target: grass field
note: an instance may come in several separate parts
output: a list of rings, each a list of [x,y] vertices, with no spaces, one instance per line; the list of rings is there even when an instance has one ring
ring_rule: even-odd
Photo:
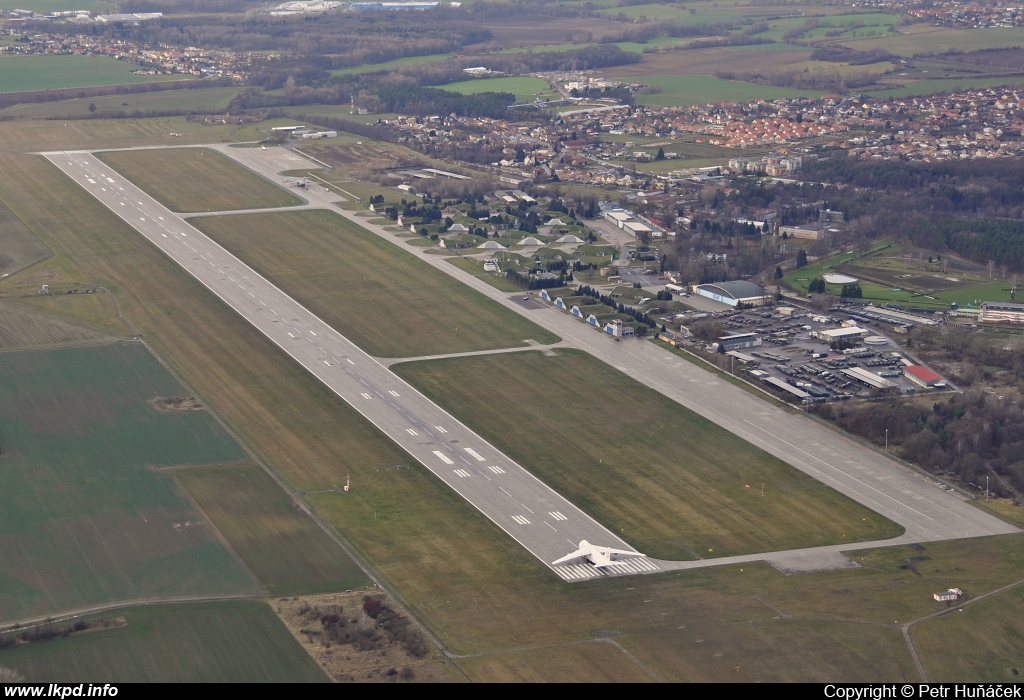
[[[998,27],[978,29],[958,29],[920,24],[901,29],[900,33],[874,38],[841,38],[839,42],[852,48],[863,51],[869,51],[873,49],[883,49],[897,55],[905,56],[937,54],[952,50],[966,52],[988,49],[1016,47],[1024,45],[1024,28],[1016,27]]]
[[[930,680],[936,682],[955,682],[960,679],[969,678],[977,682],[1018,683],[1024,670],[1024,596],[1024,587],[1019,586],[990,599],[966,607],[962,613],[956,611],[922,623],[911,629],[912,639],[923,658],[923,664]],[[968,591],[968,601],[972,594]]]
[[[163,117],[144,119],[90,120],[76,120],[65,122],[54,120],[12,120],[0,121],[0,151],[26,153],[49,150],[73,148],[81,149],[120,148],[142,145],[171,145],[204,144],[221,141],[244,140],[261,140],[267,136],[258,130],[268,123],[241,126],[219,124],[211,125],[186,121],[185,117]]]
[[[173,211],[192,212],[294,206],[302,203],[298,197],[252,173],[211,149],[198,148],[194,149],[167,149],[132,151],[113,151],[96,154],[99,158]]]
[[[527,338],[543,343],[556,342],[555,336],[420,261],[408,253],[330,212],[310,210],[300,212],[201,218],[191,222],[257,270],[370,354],[387,357],[414,356],[518,346]]]
[[[224,601],[204,603],[153,605],[108,611],[92,617],[99,620],[123,617],[127,625],[48,641],[19,646],[0,651],[0,664],[17,670],[30,682],[72,682],[121,683],[156,682],[167,683],[200,682],[273,683],[326,682],[328,678],[302,648],[266,603],[255,601]]]
[[[721,79],[710,76],[690,76],[655,75],[657,76],[630,76],[629,80],[637,81],[649,86],[661,88],[661,92],[637,96],[636,103],[651,107],[688,106],[737,100],[744,101],[759,99],[773,100],[785,97],[795,97],[802,96],[816,98],[821,94],[811,91],[774,87]]]
[[[12,116],[37,118],[78,117],[90,114],[90,104],[96,107],[95,114],[106,114],[123,112],[127,114],[152,110],[193,109],[198,111],[224,110],[240,88],[217,88],[161,91],[136,94],[115,95],[57,101],[20,104],[0,110],[0,116]]]
[[[419,65],[444,61],[457,55],[451,52],[446,54],[434,54],[422,56],[411,56],[376,64],[367,64],[353,67],[337,69],[330,71],[332,75],[341,75],[360,74],[370,72],[385,71],[389,71],[399,67],[411,65]]]
[[[535,94],[552,92],[546,81],[537,78],[525,76],[509,77],[470,80],[442,85],[441,89],[468,95],[490,92],[505,92],[515,94],[518,101],[524,101],[531,100]]]
[[[0,492],[9,495],[0,520],[0,605],[5,619],[97,603],[171,595],[251,592],[255,587],[160,467],[233,461],[245,455],[207,412],[161,411],[149,403],[152,398],[182,396],[184,391],[143,345],[136,343],[6,354],[0,368],[0,483]]]
[[[0,303],[0,350],[9,350],[19,348],[47,346],[66,344],[95,342],[112,339],[111,334],[102,330],[16,306],[9,303]]]
[[[304,513],[296,509],[286,493],[258,466],[251,464],[178,470],[176,476],[200,507],[264,586],[274,595],[300,595],[360,588],[368,584],[369,580],[359,567]]]
[[[126,314],[262,457],[302,490],[328,489],[352,469],[353,491],[345,501],[330,493],[307,496],[318,512],[374,564],[383,581],[456,653],[484,653],[590,639],[596,629],[622,632],[616,639],[665,680],[805,681],[916,680],[913,663],[892,621],[914,619],[931,611],[931,593],[949,586],[951,578],[974,594],[1024,577],[1024,549],[1021,536],[932,544],[922,552],[903,547],[856,553],[861,568],[802,576],[784,576],[764,564],[565,585],[420,467],[374,471],[371,466],[405,463],[408,458],[213,297],[44,160],[0,154],[0,167],[20,174],[0,181],[0,196],[52,247],[59,262],[73,258],[83,280],[94,280],[115,291]],[[614,669],[627,678],[636,671],[630,661],[613,655],[590,663],[584,668],[601,677]],[[552,662],[534,673],[557,681],[558,665]],[[928,568],[911,569],[908,560],[928,557]]]
[[[806,294],[810,280],[833,271],[859,278],[865,300],[877,303],[890,303],[941,310],[948,309],[952,301],[963,307],[978,307],[981,301],[1010,301],[1010,281],[1000,279],[1000,274],[997,270],[993,280],[983,273],[960,269],[961,261],[944,273],[939,263],[927,263],[899,247],[884,246],[887,241],[874,243],[873,253],[863,256],[851,252],[837,255],[792,272],[784,276],[784,283]],[[828,291],[837,294],[841,293],[842,285],[827,284]]]
[[[636,663],[628,663],[622,651],[609,643],[595,641],[565,646],[490,655],[460,660],[458,664],[462,671],[473,681],[479,682],[524,683],[535,683],[549,681],[556,678],[565,683],[648,683],[656,680]]]
[[[1024,82],[1024,76],[1010,76],[998,78],[973,78],[969,77],[929,80],[919,80],[908,83],[902,87],[884,90],[875,90],[867,94],[880,99],[913,95],[921,95],[979,89],[1006,85],[1017,86]]]
[[[23,55],[0,56],[0,92],[15,92],[108,85],[113,85],[183,79],[192,76],[172,75],[135,75],[131,72],[140,68],[137,64],[121,61],[104,56]]]
[[[5,277],[14,272],[46,258],[50,256],[52,252],[6,207],[0,204],[0,278]]]
[[[658,394],[590,356],[577,351],[559,350],[557,359],[532,352],[396,365],[395,371],[572,501],[647,555],[667,559],[693,559],[893,537],[903,532],[899,527]]]
[[[115,298],[112,294],[94,293],[95,294],[50,295],[11,299],[8,304],[42,312],[49,316],[80,322],[104,330],[112,337],[123,337],[131,334],[131,330],[119,316]]]

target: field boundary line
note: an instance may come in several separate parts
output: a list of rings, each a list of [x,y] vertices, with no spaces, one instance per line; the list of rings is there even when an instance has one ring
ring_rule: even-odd
[[[239,593],[214,596],[174,596],[166,598],[152,598],[130,599],[118,602],[112,602],[68,610],[43,617],[37,617],[20,620],[0,622],[3,627],[0,632],[13,632],[18,624],[21,628],[47,623],[60,622],[119,608],[138,607],[149,605],[158,605],[197,602],[212,602],[232,600],[256,600],[269,604],[265,597],[255,594],[243,594]]]

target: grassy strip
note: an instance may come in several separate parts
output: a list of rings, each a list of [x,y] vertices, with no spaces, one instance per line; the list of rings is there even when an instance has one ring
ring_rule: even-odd
[[[416,356],[521,346],[525,338],[544,343],[557,342],[557,337],[396,247],[330,211],[306,210],[297,212],[195,219],[192,223],[249,264],[370,354],[386,357]]]
[[[118,151],[97,154],[99,158],[172,210],[178,212],[222,211],[226,210],[294,206],[303,203],[296,196],[250,172],[215,151],[203,148],[158,150]]]
[[[271,594],[309,594],[359,588],[369,584],[369,579],[304,512],[295,508],[285,492],[258,466],[251,464],[179,470],[176,475],[205,513]]]
[[[894,537],[903,529],[588,355],[578,351],[560,350],[555,358],[532,352],[402,364],[395,367],[398,373],[527,467],[535,474],[648,555],[668,559],[694,559]]]

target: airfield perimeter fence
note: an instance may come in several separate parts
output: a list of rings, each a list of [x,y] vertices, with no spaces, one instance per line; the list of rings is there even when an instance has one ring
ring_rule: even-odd
[[[676,346],[677,349],[708,365],[719,372],[723,372],[732,378],[743,383],[759,392],[801,412],[805,417],[823,426],[836,433],[865,447],[907,469],[925,478],[940,488],[953,492],[967,500],[976,500],[976,495],[937,476],[920,467],[909,462],[881,448],[874,444],[806,411],[803,407],[791,403],[768,392],[763,388],[733,373],[727,372],[699,355],[685,348]]]

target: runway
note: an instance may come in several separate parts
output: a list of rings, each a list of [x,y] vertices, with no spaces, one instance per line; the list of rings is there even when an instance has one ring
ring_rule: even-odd
[[[628,545],[454,419],[218,245],[84,151],[42,154],[165,252],[545,564],[573,550],[579,540],[632,551]],[[665,562],[644,558],[612,567],[611,574],[641,573],[766,560],[784,571],[804,571],[853,565],[841,552],[880,546],[1015,533],[1019,529],[935,487],[931,482],[898,467],[895,463],[798,415],[790,414],[648,341],[613,342],[604,334],[552,307],[526,308],[520,296],[505,293],[423,249],[404,245],[394,234],[337,205],[341,198],[317,185],[297,192],[308,202],[302,208],[324,208],[336,212],[564,339],[558,344],[583,350],[858,502],[905,527],[907,533],[895,539],[687,562]],[[208,146],[285,188],[283,171],[310,168],[309,161],[285,149],[231,148],[220,144]],[[598,575],[592,566],[552,567],[564,580],[580,580]]]
[[[248,266],[88,152],[69,152],[41,154],[176,262],[434,474],[565,580],[579,580],[604,575],[588,565],[552,566],[551,562],[575,550],[581,540],[630,552],[634,549],[417,391]],[[644,557],[615,565],[605,575],[658,571],[658,565]]]

